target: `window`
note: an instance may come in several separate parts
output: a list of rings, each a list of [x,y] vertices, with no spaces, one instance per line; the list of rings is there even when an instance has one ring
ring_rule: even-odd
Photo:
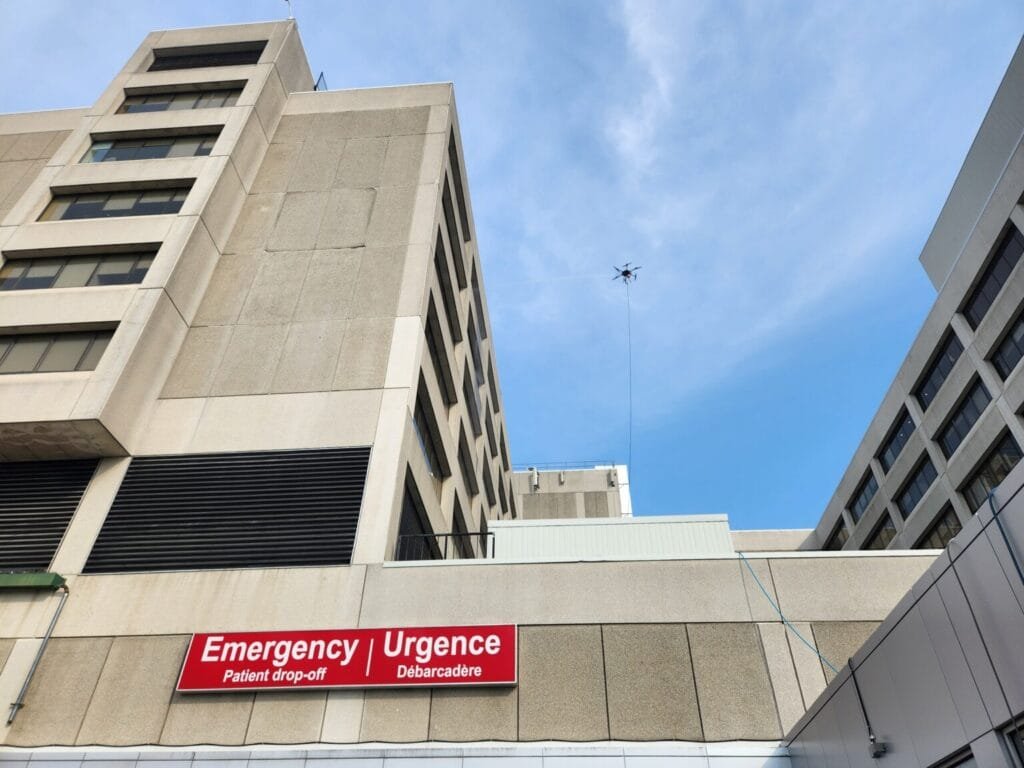
[[[202,134],[200,135],[164,137],[143,139],[119,139],[94,141],[90,148],[82,158],[81,162],[90,163],[182,157],[209,156],[217,139],[217,134]]]
[[[459,342],[463,339],[459,321],[458,309],[448,266],[447,257],[442,235],[439,229],[435,249],[434,260],[435,270],[439,283],[445,312],[449,329],[454,344]]]
[[[500,506],[503,516],[507,517],[509,513],[508,503],[503,481],[502,483],[499,478],[498,493]]]
[[[486,339],[488,336],[482,299],[482,291],[479,282],[476,268],[474,265],[473,269],[471,281],[473,296],[479,325],[480,335],[482,339]]]
[[[868,550],[879,550],[886,549],[895,537],[896,533],[896,528],[890,515],[886,514],[883,519],[872,532],[868,539],[865,543],[863,549]]]
[[[1011,751],[1016,760],[1015,765],[1024,765],[1024,734],[1021,733],[1024,729],[1024,725],[1018,722],[1015,726],[1011,726],[1010,730],[1005,732],[1010,744]]]
[[[921,407],[925,412],[928,408],[963,351],[963,345],[951,328],[941,343],[935,356],[914,393]]]
[[[939,514],[938,518],[925,533],[915,546],[915,548],[926,549],[941,549],[946,547],[950,540],[960,532],[962,528],[959,519],[951,505],[947,504]]]
[[[176,214],[181,208],[189,191],[186,187],[148,190],[130,190],[102,193],[65,194],[55,195],[40,217],[39,221],[50,221],[147,215]]]
[[[459,288],[461,290],[467,288],[467,279],[461,242],[458,232],[458,227],[453,209],[449,184],[446,177],[442,196],[443,216],[455,266],[455,270]]]
[[[153,93],[127,95],[119,108],[117,113],[136,113],[230,107],[236,104],[243,88],[239,86],[230,88],[187,91],[169,91]]]
[[[369,446],[325,449],[134,457],[131,462],[87,561],[84,573],[109,573],[193,569],[349,565],[355,537],[370,451]]]
[[[497,501],[491,475],[491,467],[489,462],[483,460],[482,457],[481,462],[483,469],[483,476],[485,493],[489,507],[494,507]]]
[[[1006,380],[1024,355],[1024,314],[1020,314],[1013,322],[1009,330],[997,346],[990,359],[993,365],[1003,380]]]
[[[823,549],[826,551],[837,551],[841,550],[849,538],[849,531],[844,521],[841,516],[825,543]]]
[[[495,413],[500,413],[500,404],[496,386],[496,381],[494,373],[493,361],[489,358],[488,361],[488,374],[487,379],[490,391],[492,404]]]
[[[972,385],[951,414],[946,423],[939,431],[938,440],[944,455],[949,458],[961,443],[969,431],[979,418],[991,400],[991,396],[979,378]]]
[[[249,65],[257,63],[266,45],[266,41],[247,42],[198,47],[179,47],[154,50],[154,59],[149,68],[149,72],[183,69],[225,66]]]
[[[854,521],[858,522],[878,489],[878,484],[873,472],[869,469],[867,474],[856,490],[847,507]]]
[[[452,519],[452,537],[454,540],[454,552],[458,559],[475,559],[475,554],[473,548],[472,541],[473,535],[467,532],[464,520],[461,506],[457,497],[454,499]]]
[[[904,409],[897,418],[896,422],[889,435],[883,443],[877,455],[879,461],[886,472],[892,467],[915,428],[913,421],[908,412]]]
[[[460,428],[460,432],[458,452],[458,459],[463,478],[471,497],[476,497],[479,493],[479,484],[477,474],[475,471],[471,453],[469,449],[464,428]]]
[[[411,477],[407,476],[406,481],[396,546],[395,559],[401,561],[442,559],[434,533],[422,504],[422,500],[413,483]]]
[[[429,302],[426,322],[424,330],[426,344],[438,384],[446,403],[450,405],[457,402],[457,394],[450,368],[448,356],[443,343],[441,328],[437,318],[432,296]]]
[[[986,266],[978,283],[968,297],[962,311],[972,329],[976,330],[1018,261],[1024,248],[1024,236],[1011,224],[1009,229]]]
[[[493,418],[488,407],[485,421],[485,425],[488,443],[490,447],[492,456],[496,456],[498,453],[497,443],[493,426]]]
[[[12,335],[0,336],[0,374],[90,371],[95,369],[113,334],[112,329],[99,331]]]
[[[499,445],[503,468],[507,473],[510,469],[510,462],[504,434],[504,429],[502,426],[499,439]]]
[[[477,387],[482,386],[485,380],[480,343],[472,312],[471,310],[467,324],[467,334],[475,375],[475,383]]]
[[[913,510],[923,497],[926,492],[937,477],[937,473],[929,457],[925,457],[917,466],[897,495],[896,504],[905,519]]]
[[[140,253],[110,254],[76,257],[51,257],[35,259],[16,259],[8,261],[0,269],[0,291],[136,284],[142,282],[154,258],[153,252]]]
[[[1021,450],[1014,438],[1008,432],[996,444],[964,485],[962,492],[972,512],[975,513],[986,501],[991,490],[1001,483],[1021,458]]]
[[[468,216],[464,193],[462,176],[458,153],[456,145],[454,131],[452,131],[449,138],[448,151],[456,197],[458,205],[463,235],[467,243],[471,238]]]
[[[48,568],[96,468],[97,459],[84,460],[0,462],[0,571],[43,571]]]
[[[479,391],[472,383],[470,374],[467,368],[464,374],[463,387],[463,392],[474,435],[478,437],[482,434],[481,409],[481,404],[479,398]]]
[[[418,393],[414,413],[413,426],[427,465],[430,474],[437,479],[441,479],[450,475],[450,468],[446,460],[437,424],[425,395],[425,387],[421,379],[419,395]]]

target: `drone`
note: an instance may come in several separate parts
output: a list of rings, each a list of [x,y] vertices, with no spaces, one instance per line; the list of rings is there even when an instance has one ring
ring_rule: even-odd
[[[631,262],[627,262],[621,267],[612,266],[616,273],[616,275],[611,279],[616,280],[620,279],[627,284],[638,279],[637,273],[643,267],[639,266],[631,266]]]

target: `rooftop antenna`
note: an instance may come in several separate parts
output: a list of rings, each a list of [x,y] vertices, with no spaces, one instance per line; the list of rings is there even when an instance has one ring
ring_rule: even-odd
[[[626,288],[627,311],[627,345],[628,367],[628,453],[627,466],[632,473],[632,462],[631,458],[632,448],[632,413],[633,409],[632,396],[632,364],[631,341],[631,319],[630,284],[638,278],[638,271],[643,267],[639,266],[632,266],[630,262],[626,262],[622,267],[612,266],[616,273],[612,280],[622,280]]]
[[[292,4],[291,0],[285,0],[288,7],[288,20],[294,20],[294,16],[292,10]]]

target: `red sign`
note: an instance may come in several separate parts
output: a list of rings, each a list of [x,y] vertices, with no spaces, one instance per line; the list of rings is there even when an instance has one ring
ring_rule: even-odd
[[[515,625],[291,631],[242,633],[194,634],[189,645],[176,688],[181,692],[295,688],[342,688],[491,685],[514,685],[517,680],[517,633]]]

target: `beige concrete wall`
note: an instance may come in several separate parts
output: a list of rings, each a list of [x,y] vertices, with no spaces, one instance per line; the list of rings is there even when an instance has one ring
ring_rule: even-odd
[[[0,134],[0,222],[4,219],[45,166],[57,149],[71,133],[69,130],[46,130],[34,132]]]
[[[584,469],[570,469],[520,470],[512,474],[512,487],[522,519],[614,518],[623,516],[622,491],[620,487],[621,476],[615,467],[595,467]]]

